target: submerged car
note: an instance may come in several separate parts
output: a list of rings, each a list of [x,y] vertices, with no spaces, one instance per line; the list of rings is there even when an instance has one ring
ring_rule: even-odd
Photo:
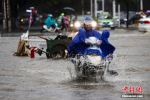
[[[102,27],[111,27],[109,28],[114,29],[115,28],[114,21],[113,17],[109,14],[103,14],[98,17],[99,26]]]
[[[147,32],[148,30],[150,33],[150,15],[149,17],[140,19],[139,21],[138,30],[141,31]]]
[[[98,29],[98,23],[90,16],[92,15],[78,15],[73,21],[72,25],[70,26],[72,26],[74,30],[78,30],[78,29],[83,27],[84,21],[86,17],[90,17],[93,21],[92,22],[92,26],[94,29]]]

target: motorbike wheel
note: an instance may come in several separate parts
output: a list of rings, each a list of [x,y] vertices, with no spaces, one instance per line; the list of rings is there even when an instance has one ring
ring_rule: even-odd
[[[47,31],[45,29],[41,29],[40,32],[43,33]]]
[[[59,34],[61,33],[60,29],[56,29],[56,31],[55,32]]]
[[[42,34],[44,29],[43,30],[43,27],[40,31]]]
[[[52,58],[52,57],[50,53],[46,53],[46,55],[47,59]]]
[[[52,58],[64,58],[65,56],[65,50],[67,50],[67,48],[65,46],[61,45],[55,45],[53,48]]]
[[[101,80],[103,75],[104,75],[104,71],[100,71],[99,73],[98,71],[95,77],[95,82],[97,83]]]

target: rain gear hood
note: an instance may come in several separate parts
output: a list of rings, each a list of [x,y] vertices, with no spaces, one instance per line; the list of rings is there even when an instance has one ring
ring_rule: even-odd
[[[79,31],[77,35],[75,36],[71,42],[68,47],[68,53],[69,57],[73,57],[77,54],[85,55],[83,54],[85,54],[85,50],[90,46],[86,44],[85,41],[87,38],[95,36],[93,37],[95,37],[100,40],[101,38],[101,34],[98,32],[92,29],[90,31],[86,31],[84,28],[80,28],[82,29],[79,29]]]
[[[102,32],[102,36],[98,31],[92,29],[91,27],[91,29],[87,31],[85,28],[86,27],[79,29],[78,33],[73,39],[70,43],[68,47],[68,55],[69,57],[73,57],[77,54],[83,55],[90,54],[88,53],[92,52],[99,55],[103,57],[105,57],[109,54],[112,54],[114,52],[115,48],[112,44],[109,43],[108,39],[110,34],[109,31],[105,30]],[[91,50],[87,51],[90,45],[87,45],[85,41],[87,41],[85,40],[89,38],[90,37],[95,37],[100,40],[102,41],[102,43],[99,47],[101,50],[101,52],[98,51],[93,49],[94,50]],[[88,17],[87,18],[86,16],[85,21],[92,21],[92,19]],[[84,25],[86,24],[84,21]]]
[[[84,21],[84,22],[83,26],[86,31],[90,31],[88,30],[86,30],[85,25],[89,25],[90,24],[91,26],[92,23],[92,19],[90,17],[86,17]],[[92,28],[93,27],[91,27],[91,28]]]
[[[50,28],[53,24],[55,27],[56,21],[50,17],[53,15],[49,14],[48,15],[48,16],[44,23],[46,23],[44,24],[48,27],[46,28]]]
[[[93,52],[94,52],[99,55],[103,57],[105,57],[109,54],[113,54],[114,50],[115,52],[115,48],[108,40],[108,39],[110,35],[109,31],[105,30],[102,33],[102,35],[98,32],[92,29],[89,31],[88,32],[83,28],[84,29],[79,29],[79,31],[77,35],[75,36],[71,42],[68,47],[68,55],[69,57],[73,57],[77,54],[79,54],[84,55],[89,53],[87,52],[86,51],[89,46],[89,44],[88,46],[85,42],[85,38],[86,39],[93,36],[102,41],[102,44],[99,46],[101,50],[101,53],[93,50]]]

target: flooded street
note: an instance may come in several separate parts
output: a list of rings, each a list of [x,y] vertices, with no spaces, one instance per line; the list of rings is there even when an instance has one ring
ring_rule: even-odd
[[[150,43],[150,34],[143,34],[137,31],[131,32],[130,34],[126,31],[120,31],[116,30],[109,33],[111,33],[109,40],[116,48],[116,50],[114,53],[114,58],[111,64],[110,68],[115,70],[120,74],[117,76],[110,76],[106,74],[103,79],[98,84],[93,81],[87,81],[81,80],[76,78],[76,75],[73,64],[69,60],[65,59],[61,59],[57,60],[53,59],[47,59],[44,53],[41,57],[36,53],[35,58],[25,57],[27,56],[21,57],[13,56],[13,53],[17,51],[18,42],[20,37],[0,37],[0,48],[1,46],[0,53],[0,100],[131,100],[149,100],[150,96],[150,86],[149,88],[150,80]],[[138,93],[142,92],[143,98],[124,98],[120,97],[124,94],[123,88],[127,87],[125,93]],[[141,86],[141,90],[139,92],[137,88]]]

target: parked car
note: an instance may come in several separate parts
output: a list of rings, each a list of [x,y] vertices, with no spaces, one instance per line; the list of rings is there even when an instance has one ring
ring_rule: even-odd
[[[138,30],[141,31],[145,31],[143,32],[150,31],[150,15],[149,17],[140,19],[139,21]]]
[[[127,21],[127,13],[126,12],[122,12],[120,15],[120,24],[125,24]],[[137,13],[133,11],[129,11],[129,16],[128,21],[129,19],[129,23],[130,25],[130,21],[132,17]]]
[[[126,17],[126,13],[122,12],[120,14],[120,24],[124,24],[125,23],[124,20]],[[115,16],[116,20],[117,21],[119,21],[118,17],[119,19],[119,16],[117,12],[116,14],[116,18]],[[117,23],[117,24],[118,24],[119,23]]]
[[[97,21],[93,19],[91,15],[79,15],[74,18],[76,19],[73,19],[73,21],[72,26],[74,30],[79,30],[77,29],[82,28],[84,23],[83,23],[86,17],[90,17],[93,21],[92,22],[92,28],[97,29],[99,28],[98,23]]]
[[[134,22],[142,18],[145,18],[147,16],[144,14],[140,14],[136,13],[138,14],[134,13],[129,13],[128,24],[130,24],[131,25],[136,23]],[[121,24],[125,24],[127,21],[127,14],[124,14],[120,19]]]
[[[21,13],[17,18],[16,23],[15,21],[16,27],[16,28],[26,30],[29,28],[29,19],[30,13],[26,13],[28,12],[24,13]],[[38,14],[36,16],[32,21],[31,25],[30,30],[40,30],[44,20],[43,21],[43,16]]]
[[[109,14],[101,14],[98,18],[99,26],[102,27],[111,27],[109,28],[114,29],[115,28],[114,21],[113,17]]]

